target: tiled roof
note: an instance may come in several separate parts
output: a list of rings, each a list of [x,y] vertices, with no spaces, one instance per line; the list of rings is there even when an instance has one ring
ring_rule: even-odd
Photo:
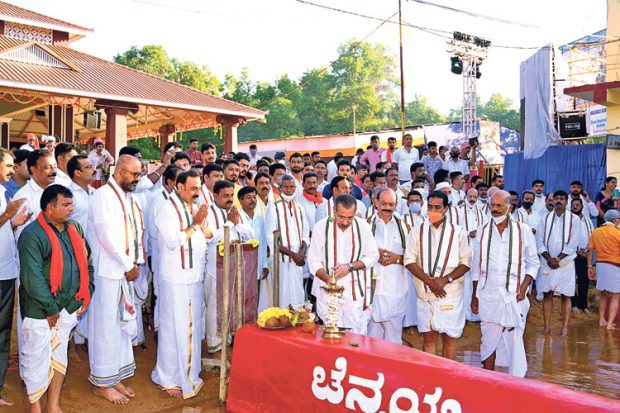
[[[265,118],[265,112],[225,99],[213,96],[189,87],[160,78],[62,46],[34,43],[73,69],[62,68],[39,64],[21,62],[0,58],[0,87],[38,91],[61,95],[77,96],[98,99],[106,99],[147,105],[240,116],[250,119]],[[34,44],[30,41],[9,38],[0,36],[0,53]]]
[[[86,34],[92,32],[92,29],[87,28],[37,13],[33,11],[22,8],[6,2],[0,2],[0,20],[12,21],[13,22],[25,24],[29,24],[40,27],[73,33],[79,33]]]

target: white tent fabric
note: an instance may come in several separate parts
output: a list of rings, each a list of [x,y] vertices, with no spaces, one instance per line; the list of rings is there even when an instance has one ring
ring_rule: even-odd
[[[539,50],[532,56],[522,63],[520,67],[520,99],[525,98],[525,130],[524,159],[533,159],[541,157],[548,147],[559,143],[560,137],[554,125],[553,112],[552,78],[551,74],[553,46],[547,45]]]

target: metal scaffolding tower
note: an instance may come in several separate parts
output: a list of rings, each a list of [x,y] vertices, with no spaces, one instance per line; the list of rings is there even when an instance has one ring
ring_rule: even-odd
[[[462,121],[463,133],[466,140],[478,136],[475,127],[477,116],[476,81],[480,78],[481,74],[479,67],[487,56],[487,50],[492,42],[478,37],[458,32],[453,32],[453,39],[448,42],[449,47],[448,52],[452,54],[451,59],[452,66],[451,71],[456,74],[462,75],[463,81],[463,98]]]

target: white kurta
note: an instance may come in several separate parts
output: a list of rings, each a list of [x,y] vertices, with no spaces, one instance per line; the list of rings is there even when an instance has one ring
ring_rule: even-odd
[[[579,218],[568,210],[560,217],[554,212],[543,215],[538,227],[536,234],[537,249],[540,256],[540,269],[541,273],[537,279],[537,291],[539,295],[548,292],[556,292],[571,297],[575,295],[575,272],[574,261],[577,247],[581,238],[581,223]],[[546,251],[552,257],[557,257],[562,253],[567,255],[559,263],[559,268],[551,270],[542,254]]]
[[[131,270],[135,264],[145,264],[144,247],[144,220],[141,208],[131,193],[124,192],[112,177],[107,184],[95,191],[91,204],[88,242],[92,249],[93,264],[95,273],[95,292],[88,312],[89,316],[88,325],[90,374],[89,381],[99,387],[111,387],[134,374],[135,364],[132,347],[132,338],[137,334],[137,321],[129,314],[120,314],[119,309],[119,297],[124,298],[130,305],[135,302],[135,294],[132,282],[127,282],[124,273]]]
[[[224,224],[230,222],[230,237],[231,241],[238,240],[245,242],[255,237],[252,229],[247,222],[242,220],[236,225],[229,221],[227,221],[227,212],[218,207],[215,202],[210,206],[207,218],[207,227],[213,231],[213,237],[207,241],[207,256],[206,273],[204,283],[204,289],[206,311],[205,316],[205,331],[208,352],[217,352],[221,347],[221,337],[218,336],[217,317],[217,299],[216,268],[218,249],[218,243],[224,239]]]
[[[534,203],[531,209],[535,212],[544,211],[546,208],[546,198],[545,194],[537,195],[535,192],[535,196]]]
[[[281,245],[294,252],[298,252],[303,244],[310,245],[309,228],[304,209],[294,199],[289,202],[280,199],[269,209],[265,224],[268,245],[273,245],[273,231],[280,230]],[[279,307],[286,308],[290,303],[294,307],[305,303],[305,291],[303,285],[303,279],[304,267],[296,264],[290,257],[280,254],[279,273]]]
[[[317,222],[324,218],[329,217],[334,217],[334,197],[326,200],[317,208],[315,218],[315,222]],[[364,204],[360,201],[356,199],[356,207],[357,205],[356,214],[357,217],[364,218],[367,214],[367,210]]]
[[[321,203],[311,201],[304,197],[302,192],[300,196],[296,197],[296,201],[303,209],[306,215],[306,218],[308,222],[309,227],[310,231],[314,226],[316,222],[316,214],[318,209],[322,204],[326,202],[325,198]]]
[[[26,199],[21,210],[25,210],[32,213],[32,215],[28,221],[15,229],[15,240],[17,241],[22,232],[25,227],[36,219],[41,210],[40,205],[40,201],[44,188],[40,186],[31,178],[17,191],[13,197],[13,200],[18,200],[22,198]]]
[[[479,208],[477,203],[472,206],[467,200],[460,208],[463,219],[463,226],[466,231],[470,247],[474,244],[474,239],[469,235],[472,231],[476,231],[486,222],[487,218]],[[479,316],[471,311],[471,298],[473,290],[473,283],[470,270],[464,275],[464,305],[466,320],[471,321],[480,321]]]
[[[520,219],[521,217],[520,221],[526,224],[533,229],[536,229],[538,225],[539,219],[540,218],[538,214],[531,208],[529,212],[525,209],[525,208],[522,207],[518,208]]]
[[[483,361],[497,351],[496,363],[501,366],[508,366],[510,374],[521,377],[525,376],[527,365],[523,343],[523,337],[529,304],[528,297],[518,303],[516,298],[520,284],[528,274],[535,280],[539,264],[535,238],[530,228],[526,225],[513,222],[512,247],[510,227],[506,228],[500,236],[497,226],[490,223],[478,232],[475,243],[471,272],[473,280],[478,282],[477,295],[479,302],[479,314],[481,321],[482,342],[481,347],[481,357]],[[512,261],[509,270],[509,261],[512,257],[521,257],[521,262]],[[489,226],[492,233],[490,249],[488,244]],[[512,281],[507,281],[508,272]]]
[[[185,399],[197,395],[203,383],[199,375],[201,368],[201,340],[203,336],[202,317],[204,302],[202,283],[204,275],[206,248],[207,244],[202,231],[194,232],[188,241],[185,231],[192,223],[197,206],[187,206],[177,194],[173,194],[160,208],[154,223],[158,230],[158,267],[160,271],[159,324],[157,355],[157,363],[151,375],[153,381],[163,389],[180,388]]]
[[[199,195],[198,204],[201,205],[207,205],[208,208],[214,201],[214,199],[213,195],[206,185],[202,184],[200,192]]]
[[[19,260],[16,246],[16,242],[10,220],[8,220],[0,228],[0,268],[2,268],[0,275],[0,280],[9,280],[18,278],[19,272]],[[0,184],[0,214],[4,213],[8,204],[5,197],[6,189]]]
[[[331,220],[329,224],[329,240],[326,240],[326,227],[328,219],[322,219],[315,224],[308,254],[308,266],[310,271],[314,276],[321,267],[331,275],[334,265],[348,264],[359,259],[364,262],[366,270],[372,268],[378,260],[379,256],[377,247],[369,225],[363,219],[355,217],[353,222],[344,232]],[[364,303],[370,288],[368,281],[369,271],[357,271],[336,281],[337,284],[344,287],[338,319],[340,327],[351,328],[354,333],[365,334],[368,320],[364,315]],[[318,316],[323,320],[327,320],[327,294],[321,287],[326,285],[320,278],[316,277],[311,291],[316,298]],[[334,229],[335,227],[337,252],[334,258],[333,239]],[[328,263],[326,262],[326,247]]]
[[[445,221],[437,228],[426,220],[421,226],[413,229],[407,237],[407,246],[405,254],[405,265],[416,263],[425,273],[436,277],[450,275],[460,264],[471,268],[471,252],[464,229],[460,225],[450,224]],[[465,323],[465,314],[463,306],[463,291],[464,279],[461,277],[445,286],[446,297],[440,299],[426,287],[420,279],[414,277],[414,283],[418,297],[417,307],[418,325],[418,331],[423,332],[436,331],[440,333],[444,333],[454,338],[460,337]],[[441,251],[438,250],[443,225],[446,225]],[[430,234],[430,259],[429,263],[429,245],[428,234]],[[430,273],[434,268],[434,274]]]
[[[371,274],[376,286],[372,300],[372,311],[368,329],[370,336],[394,342],[398,344],[402,344],[402,329],[406,306],[406,298],[408,290],[407,278],[409,273],[402,263],[384,266],[378,263],[373,266]],[[406,244],[407,227],[402,220],[392,217],[390,221],[386,223],[376,215],[370,223],[375,239],[378,248],[387,250],[399,255],[404,255]]]
[[[72,182],[72,181],[68,174],[61,170],[61,169],[57,168],[56,171],[56,175],[55,179],[54,184],[58,184],[63,186],[69,188]]]
[[[409,151],[403,146],[396,149],[392,155],[392,163],[398,164],[399,180],[401,181],[405,181],[411,178],[410,168],[412,164],[420,160],[419,153],[418,149],[412,146]],[[387,150],[382,155],[382,161],[384,156],[385,156],[387,160]]]

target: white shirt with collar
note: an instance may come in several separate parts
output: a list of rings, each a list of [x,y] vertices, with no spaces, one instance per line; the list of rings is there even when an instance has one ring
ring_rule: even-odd
[[[57,169],[56,170],[56,177],[54,183],[54,184],[58,184],[63,186],[69,188],[72,182],[71,178],[63,171],[59,168]]]
[[[95,269],[95,275],[112,279],[119,280],[124,277],[124,273],[133,269],[134,263],[145,264],[142,242],[144,238],[140,220],[145,216],[141,212],[139,202],[132,193],[123,191],[112,176],[107,184],[96,190],[91,200],[91,207],[89,215],[89,234],[87,238],[93,251],[93,265]]]
[[[539,220],[540,220],[540,215],[533,210],[533,208],[530,208],[530,212],[528,212],[525,208],[521,207],[517,210],[519,213],[520,217],[522,217],[521,221],[529,226],[533,229],[535,230],[537,228]]]
[[[267,243],[265,221],[257,207],[254,211],[252,218],[242,208],[239,210],[242,217],[243,221],[251,226],[255,236],[253,238],[259,241],[258,250],[258,265],[257,267],[259,280],[262,275],[263,268],[268,268],[267,251]]]
[[[231,224],[230,237],[231,241],[239,239],[243,242],[253,239],[255,235],[250,223],[244,221],[242,215],[238,224],[234,224],[227,220],[227,212],[217,206],[214,202],[209,208],[207,219],[207,225],[213,232],[213,237],[207,241],[207,257],[206,274],[211,277],[216,278],[216,263],[218,251],[218,243],[224,239],[224,224],[228,222]]]
[[[593,229],[593,225],[591,220],[583,211],[579,218],[581,225],[581,235],[580,240],[578,244],[578,250],[582,251],[586,251],[588,248],[589,240],[591,236]]]
[[[87,233],[89,220],[88,216],[90,208],[90,203],[95,191],[89,184],[86,191],[76,183],[72,181],[68,187],[73,194],[73,207],[74,209],[71,215],[71,218],[80,224],[85,234]]]
[[[321,203],[317,203],[309,200],[304,196],[302,191],[301,195],[296,195],[296,200],[299,205],[303,208],[306,215],[306,217],[310,230],[313,228],[316,221],[316,213],[318,209],[326,200],[324,198]]]
[[[159,279],[175,284],[191,284],[203,280],[207,242],[202,230],[194,231],[188,241],[185,230],[193,223],[193,213],[197,209],[196,205],[188,205],[181,199],[177,193],[173,193],[168,200],[163,202],[152,225],[157,226],[158,238],[157,242],[158,256],[154,258],[158,260]]]
[[[34,151],[34,148],[32,147],[27,143],[26,143],[19,147],[20,150],[26,150],[31,152]]]
[[[15,240],[17,241],[23,230],[30,223],[37,219],[38,215],[41,211],[40,204],[41,197],[44,189],[35,182],[33,178],[30,178],[24,186],[17,191],[13,198],[15,200],[25,198],[26,200],[22,206],[22,210],[25,208],[28,212],[32,212],[32,214],[28,221],[15,229]]]
[[[0,227],[0,268],[2,269],[0,272],[0,280],[9,280],[16,279],[19,274],[18,256],[17,252],[16,243],[10,218]],[[7,207],[7,201],[5,195],[6,189],[0,184],[0,214],[4,213]]]
[[[158,239],[159,237],[157,224],[157,215],[162,206],[169,201],[170,195],[166,189],[162,187],[159,191],[152,191],[149,200],[149,207],[146,213],[146,221],[151,224],[147,227],[149,248],[148,248],[151,257],[158,257]],[[154,274],[158,274],[158,259],[152,258],[151,261],[151,267]]]
[[[546,206],[545,204],[546,200],[546,196],[543,192],[540,196],[535,193],[534,203],[532,207],[532,211],[537,212],[541,210],[546,210]]]
[[[399,180],[402,181],[409,180],[411,177],[410,168],[412,164],[420,160],[419,153],[418,149],[412,146],[409,152],[403,145],[393,152],[392,157],[392,162],[398,165]]]
[[[458,205],[460,201],[464,201],[466,200],[466,196],[465,192],[461,189],[462,190],[458,190],[453,187],[451,187],[451,192],[453,199],[453,203],[454,205]]]
[[[467,161],[459,158],[459,159],[455,161],[451,158],[443,162],[443,169],[447,170],[451,173],[457,171],[461,172],[465,176],[469,175],[470,173],[469,169],[469,165]]]

